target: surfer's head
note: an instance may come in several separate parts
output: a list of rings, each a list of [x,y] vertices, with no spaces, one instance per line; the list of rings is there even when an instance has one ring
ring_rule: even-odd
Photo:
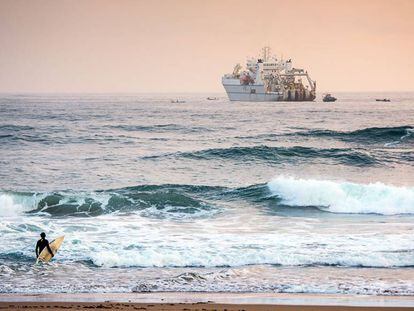
[[[45,238],[46,236],[47,235],[43,232],[40,234],[41,238]]]

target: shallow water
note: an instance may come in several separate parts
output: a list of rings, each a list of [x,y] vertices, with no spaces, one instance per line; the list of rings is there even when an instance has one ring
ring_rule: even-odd
[[[337,103],[229,103],[224,96],[215,101],[204,100],[208,95],[180,95],[187,103],[172,104],[168,95],[0,95],[0,236],[7,242],[0,245],[0,292],[120,292],[145,291],[227,291],[340,293],[414,295],[414,93],[386,94],[394,100],[390,103],[375,103],[376,94],[344,94]],[[34,267],[34,246],[40,231],[45,231],[51,239],[64,233],[65,241],[59,253],[51,264]],[[39,289],[37,280],[54,278]]]

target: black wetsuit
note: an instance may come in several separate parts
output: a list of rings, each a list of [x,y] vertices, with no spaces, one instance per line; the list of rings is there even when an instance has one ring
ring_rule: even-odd
[[[39,239],[36,245],[36,257],[38,257],[44,248],[47,247],[48,250],[52,256],[52,257],[54,256],[53,252],[50,247],[47,239]]]

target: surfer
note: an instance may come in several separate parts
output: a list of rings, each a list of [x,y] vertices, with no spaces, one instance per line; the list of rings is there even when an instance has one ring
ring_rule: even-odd
[[[51,249],[49,245],[49,243],[47,239],[46,240],[46,235],[43,231],[40,235],[41,237],[42,238],[38,240],[36,246],[36,258],[40,256],[39,255],[45,247],[46,247],[49,252],[53,258],[54,256],[53,252]]]

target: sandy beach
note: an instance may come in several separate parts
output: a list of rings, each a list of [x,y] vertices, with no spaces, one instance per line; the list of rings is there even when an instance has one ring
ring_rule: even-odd
[[[93,309],[127,310],[168,310],[175,311],[181,310],[185,311],[196,310],[209,310],[238,311],[242,310],[249,311],[257,311],[276,310],[283,311],[298,310],[309,311],[324,310],[347,311],[356,310],[360,311],[369,310],[391,310],[395,311],[400,310],[412,310],[412,308],[396,307],[355,307],[333,306],[302,306],[292,305],[286,306],[282,305],[232,304],[197,303],[164,304],[136,303],[84,303],[54,302],[20,302],[16,303],[2,302],[0,305],[0,309],[15,310],[25,309],[36,310],[59,310],[70,309],[74,310]]]
[[[221,293],[156,293],[134,294],[44,294],[34,295],[4,294],[0,295],[0,309],[15,310],[24,309],[39,310],[43,309],[52,310],[75,309],[73,310],[90,309],[141,310],[229,310],[256,310],[260,311],[271,310],[304,310],[308,311],[319,310],[334,310],[338,311],[355,310],[413,310],[414,297],[399,296],[401,297],[372,296],[330,295],[281,294],[263,294],[245,293],[241,294]]]

